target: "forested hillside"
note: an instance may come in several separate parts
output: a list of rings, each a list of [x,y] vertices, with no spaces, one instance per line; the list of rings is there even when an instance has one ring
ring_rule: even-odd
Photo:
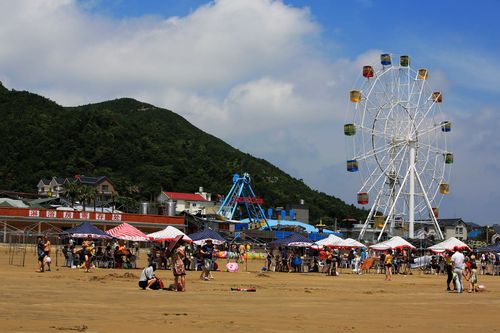
[[[36,184],[40,178],[69,177],[77,174],[91,176],[104,174],[112,180],[121,196],[139,200],[152,198],[162,189],[183,192],[196,192],[201,185],[208,192],[226,194],[230,187],[233,173],[250,172],[253,190],[265,200],[265,206],[283,206],[289,203],[297,203],[303,198],[309,206],[312,222],[318,221],[322,217],[353,217],[360,218],[367,213],[332,196],[313,190],[301,181],[292,177],[266,161],[252,156],[233,148],[221,140],[198,129],[174,112],[126,98],[78,107],[63,107],[45,98],[28,92],[12,91],[0,85],[0,133],[2,141],[0,148],[0,189],[4,189],[36,193]]]

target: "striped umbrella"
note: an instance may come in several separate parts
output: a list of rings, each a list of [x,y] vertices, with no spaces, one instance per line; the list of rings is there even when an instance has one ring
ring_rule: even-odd
[[[149,241],[151,238],[133,226],[127,223],[123,223],[118,226],[106,231],[106,233],[115,238],[124,240],[133,241]]]

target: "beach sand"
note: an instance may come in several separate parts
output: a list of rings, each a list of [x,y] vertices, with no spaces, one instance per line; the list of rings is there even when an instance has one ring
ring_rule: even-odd
[[[500,277],[479,276],[479,283],[486,286],[486,291],[475,294],[455,294],[445,292],[445,276],[424,275],[417,272],[410,276],[394,276],[393,281],[385,282],[382,274],[353,275],[347,272],[337,277],[331,277],[316,273],[259,273],[264,261],[250,261],[246,273],[244,263],[236,273],[214,272],[215,281],[199,281],[199,272],[187,271],[187,293],[139,290],[137,283],[141,270],[98,269],[90,273],[84,273],[80,270],[54,266],[51,272],[35,273],[36,260],[33,253],[28,253],[25,267],[9,265],[7,253],[2,249],[0,260],[0,332],[166,332],[174,330],[178,332],[375,332],[499,332],[500,291]],[[168,285],[173,280],[171,271],[156,272]],[[244,288],[255,287],[257,292],[231,292],[234,287]]]

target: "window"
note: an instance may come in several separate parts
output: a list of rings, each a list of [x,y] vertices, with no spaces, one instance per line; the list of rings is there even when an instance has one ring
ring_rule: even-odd
[[[191,203],[192,208],[193,207],[196,207],[196,203]]]
[[[102,185],[102,192],[108,192],[109,190],[109,186],[107,185]]]
[[[456,227],[455,232],[457,234],[463,234],[463,227]]]

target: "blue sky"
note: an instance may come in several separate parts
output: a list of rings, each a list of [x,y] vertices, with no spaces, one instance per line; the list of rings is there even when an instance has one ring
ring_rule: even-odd
[[[346,94],[356,83],[361,65],[377,63],[380,52],[411,55],[414,66],[429,68],[431,85],[443,91],[445,98],[442,109],[453,122],[453,131],[449,142],[456,157],[450,181],[452,191],[442,202],[441,217],[459,217],[482,224],[500,223],[495,207],[500,198],[499,165],[500,140],[496,133],[500,123],[499,48],[500,23],[497,17],[500,5],[497,1],[423,1],[413,2],[364,0],[350,1],[316,0],[221,0],[213,2],[189,0],[176,1],[162,0],[19,0],[0,2],[0,43],[10,47],[0,49],[0,80],[10,88],[34,91],[65,105],[77,105],[125,96],[139,99],[175,111],[200,128],[223,139],[233,146],[269,161],[315,188],[354,203],[358,184],[344,172],[346,155],[342,126],[347,106]]]

